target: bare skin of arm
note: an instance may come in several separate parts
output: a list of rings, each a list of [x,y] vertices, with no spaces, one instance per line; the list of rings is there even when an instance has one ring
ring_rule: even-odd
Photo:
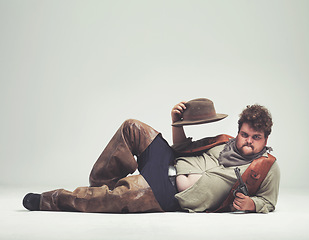
[[[184,101],[179,103],[174,106],[171,112],[172,123],[174,123],[178,121],[182,118],[182,115],[186,108],[185,104],[186,102]],[[186,136],[183,127],[174,127],[173,125],[172,129],[172,133],[173,143],[175,144],[183,142],[186,138]]]
[[[188,175],[181,174],[183,175],[178,175],[176,178],[176,183],[178,190],[179,191],[183,191],[192,186],[203,175],[201,174],[186,174]],[[172,123],[179,121],[182,117],[183,112],[186,110],[185,101],[179,103],[174,106],[171,112]],[[172,127],[172,131],[173,143],[175,144],[183,142],[186,138],[186,135],[184,131],[184,129],[181,125],[181,127]]]

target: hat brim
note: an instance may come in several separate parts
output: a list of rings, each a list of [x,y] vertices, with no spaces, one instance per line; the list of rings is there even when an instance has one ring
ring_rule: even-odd
[[[225,114],[216,114],[216,116],[212,118],[210,118],[199,120],[192,121],[186,120],[181,120],[176,122],[172,124],[172,126],[179,127],[186,125],[195,125],[209,123],[218,121],[223,119],[227,117],[229,115]]]

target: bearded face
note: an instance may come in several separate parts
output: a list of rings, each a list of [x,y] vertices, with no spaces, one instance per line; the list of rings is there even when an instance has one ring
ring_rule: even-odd
[[[248,123],[243,123],[243,124],[236,138],[236,146],[240,153],[243,155],[247,156],[252,155],[258,153],[266,146],[267,140],[265,137],[264,133],[259,131],[255,131]]]

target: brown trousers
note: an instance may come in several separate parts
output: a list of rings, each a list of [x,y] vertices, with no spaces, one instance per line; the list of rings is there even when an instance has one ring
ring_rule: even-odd
[[[134,156],[139,156],[150,144],[159,133],[149,126],[137,120],[130,119],[125,121],[120,127],[110,141],[94,165],[89,177],[90,187],[79,187],[72,192],[62,189],[42,193],[41,197],[40,210],[53,211],[71,211],[94,212],[113,212],[117,213],[128,212],[159,212],[163,211],[159,204],[156,200],[150,187],[144,178],[140,175],[126,176],[129,174],[135,172],[138,166]]]

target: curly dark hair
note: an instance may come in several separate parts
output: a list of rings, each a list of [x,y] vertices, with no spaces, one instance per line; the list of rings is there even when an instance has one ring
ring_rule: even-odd
[[[248,105],[243,111],[240,115],[240,117],[238,121],[238,130],[239,132],[241,128],[243,123],[248,123],[250,127],[251,127],[256,131],[260,131],[264,132],[265,139],[266,138],[270,135],[272,126],[273,124],[271,115],[267,108],[263,106],[256,104],[252,105]]]

